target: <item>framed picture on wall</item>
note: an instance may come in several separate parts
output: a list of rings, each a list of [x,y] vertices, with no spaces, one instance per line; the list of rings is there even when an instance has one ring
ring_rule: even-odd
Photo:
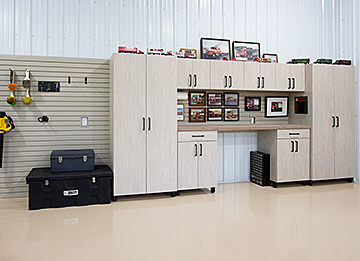
[[[239,94],[237,93],[224,93],[224,105],[227,106],[239,106]]]
[[[225,108],[224,111],[224,117],[223,115],[224,121],[239,121],[239,109],[237,108]]]
[[[207,105],[210,106],[221,106],[222,104],[222,93],[207,93]]]
[[[189,111],[189,122],[205,122],[206,120],[206,109],[204,108],[190,108]]]
[[[245,111],[260,111],[261,109],[261,97],[245,97]]]
[[[189,106],[206,106],[206,93],[204,92],[189,92]]]
[[[255,58],[260,58],[260,43],[254,42],[233,41],[232,46],[233,55],[236,61],[237,60],[250,61],[254,61]]]
[[[265,117],[287,117],[288,115],[288,108],[289,98],[287,97],[265,97]]]
[[[183,52],[184,54],[184,58],[188,58],[197,59],[198,55],[197,57],[197,51],[196,49],[180,48],[180,52]]]
[[[262,58],[267,58],[271,59],[271,62],[274,63],[278,63],[278,58],[277,54],[265,53],[262,55]]]
[[[201,60],[202,59],[225,60],[229,60],[231,59],[230,52],[230,40],[225,39],[207,38],[201,38],[200,43]]]
[[[184,105],[182,104],[177,104],[177,120],[179,121],[183,121],[184,119]]]
[[[206,111],[208,111],[208,121],[222,121],[222,109],[220,108],[210,108]]]

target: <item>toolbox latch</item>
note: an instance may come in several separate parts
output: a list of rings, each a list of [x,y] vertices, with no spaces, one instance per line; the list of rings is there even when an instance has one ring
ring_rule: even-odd
[[[83,158],[83,162],[87,162],[87,155],[84,155]]]
[[[92,183],[96,183],[96,177],[92,177]]]
[[[58,162],[61,164],[63,160],[62,156],[58,156]]]

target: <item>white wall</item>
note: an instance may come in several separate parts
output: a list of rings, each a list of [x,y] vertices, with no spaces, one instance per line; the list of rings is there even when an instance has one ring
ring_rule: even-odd
[[[232,40],[257,41],[261,43],[261,52],[278,53],[280,63],[296,57],[310,57],[312,61],[320,57],[336,59],[351,59],[357,67],[356,74],[357,98],[359,102],[359,70],[360,26],[359,22],[360,4],[358,0],[191,0],[40,0],[0,0],[0,53],[5,54],[72,57],[99,58],[109,58],[112,52],[116,52],[119,45],[136,46],[145,51],[148,47],[178,50],[182,47],[199,48],[199,38],[204,37],[226,38]],[[359,106],[357,101],[357,121],[359,113]]]

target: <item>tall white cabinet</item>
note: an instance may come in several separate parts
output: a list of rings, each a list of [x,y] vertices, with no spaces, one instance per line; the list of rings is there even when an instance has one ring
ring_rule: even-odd
[[[176,78],[168,75],[176,75],[176,61],[174,57],[153,56],[126,54],[113,54],[110,61],[111,74],[110,91],[110,115],[111,119],[110,134],[110,164],[114,174],[113,187],[113,196],[177,191],[177,129],[176,106],[177,102]]]
[[[310,93],[311,100],[310,121],[312,126],[311,135],[311,180],[321,180],[342,178],[346,178],[351,182],[355,174],[355,168],[356,164],[355,155],[355,76],[355,70],[353,66],[333,65],[320,65],[314,64],[306,67],[306,88]]]

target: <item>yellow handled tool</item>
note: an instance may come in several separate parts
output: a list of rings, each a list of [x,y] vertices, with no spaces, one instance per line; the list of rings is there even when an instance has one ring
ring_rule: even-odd
[[[10,67],[10,83],[8,84],[8,88],[11,92],[10,96],[7,99],[7,103],[13,106],[14,105],[15,105],[17,101],[15,96],[14,93],[15,90],[17,86],[18,85],[14,83],[14,75],[15,77],[14,69],[13,71]]]

